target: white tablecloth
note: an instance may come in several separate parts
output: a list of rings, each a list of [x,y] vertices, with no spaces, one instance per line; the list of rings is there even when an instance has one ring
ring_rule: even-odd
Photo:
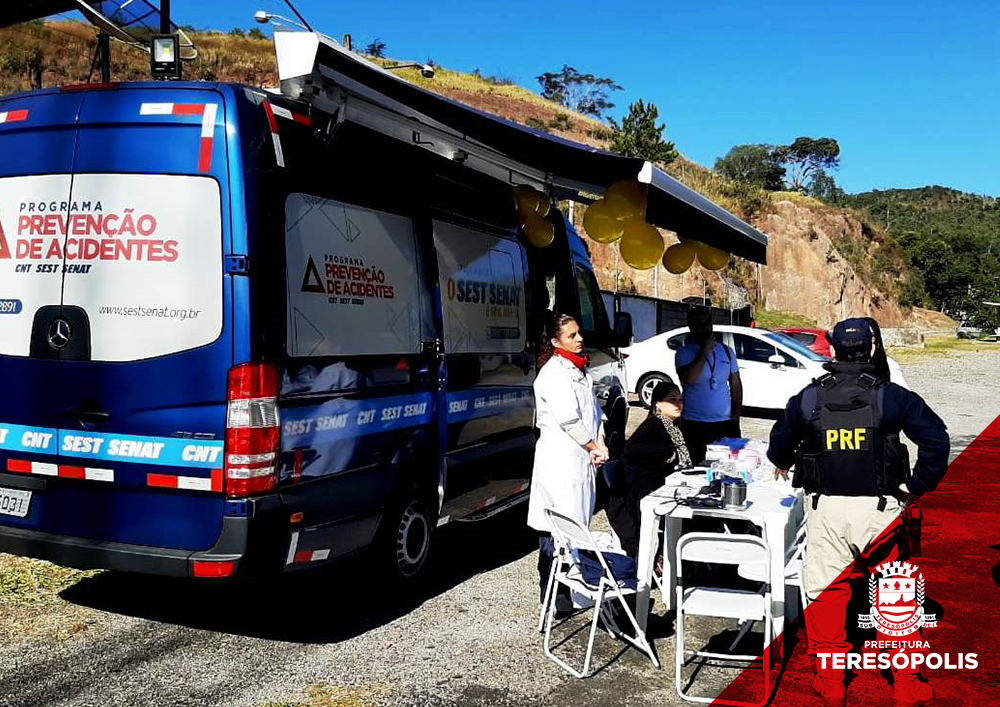
[[[795,543],[796,531],[804,514],[803,493],[785,481],[756,481],[747,486],[747,507],[742,510],[692,508],[675,503],[675,490],[684,485],[697,489],[707,484],[704,476],[689,476],[676,473],[668,477],[664,485],[643,499],[640,504],[641,519],[638,561],[638,590],[636,616],[641,628],[645,630],[648,617],[659,523],[665,517],[666,531],[663,566],[666,583],[663,588],[662,599],[668,610],[672,608],[676,583],[673,569],[682,519],[697,516],[748,521],[761,529],[771,552],[771,569],[772,617],[776,636],[782,636],[786,611],[786,591],[790,592],[792,603],[798,602],[794,588],[785,589],[785,559]],[[775,642],[772,647],[780,654],[781,646]]]

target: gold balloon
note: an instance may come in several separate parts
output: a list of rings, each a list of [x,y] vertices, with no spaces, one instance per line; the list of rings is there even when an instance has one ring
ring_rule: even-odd
[[[621,180],[614,183],[607,189],[606,196],[620,196],[626,199],[640,203],[645,203],[647,196],[647,189],[645,185],[636,180]]]
[[[673,274],[680,274],[688,270],[693,263],[696,253],[695,247],[689,243],[678,243],[668,247],[663,256],[662,263],[667,271]]]
[[[588,236],[593,240],[600,243],[613,243],[621,238],[626,223],[617,217],[609,211],[606,201],[602,199],[588,206],[584,214],[583,226]]]
[[[714,271],[722,269],[729,261],[730,255],[724,251],[704,244],[700,244],[697,250],[697,255],[699,262],[704,268]]]
[[[531,187],[526,185],[519,185],[513,189],[513,195],[518,209],[522,216],[526,216],[533,213],[543,217],[548,214],[550,207],[550,200],[546,194]]]
[[[543,248],[551,244],[554,239],[554,227],[551,222],[535,213],[530,213],[524,216],[522,223],[522,230],[528,243],[537,248]]]
[[[620,253],[623,260],[632,267],[639,270],[645,270],[653,267],[659,263],[664,253],[664,244],[662,236],[655,227],[641,220],[636,219],[627,223],[620,246]]]
[[[608,195],[602,201],[605,203],[608,213],[622,221],[628,221],[634,219],[645,220],[645,204],[629,200],[619,195]]]
[[[611,185],[606,192],[605,199],[614,214],[625,220],[636,218],[645,219],[647,195],[645,186],[634,180],[621,180]]]

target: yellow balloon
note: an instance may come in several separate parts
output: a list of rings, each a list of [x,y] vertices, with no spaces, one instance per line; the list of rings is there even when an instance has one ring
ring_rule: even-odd
[[[632,201],[640,203],[645,203],[647,196],[646,186],[636,180],[621,180],[614,183],[607,189],[606,196],[620,196]]]
[[[645,270],[653,267],[659,263],[664,253],[664,244],[662,236],[655,227],[643,221],[636,219],[626,225],[620,247],[621,258],[630,266],[639,270]]]
[[[600,243],[613,243],[621,238],[626,223],[617,217],[608,210],[607,202],[602,199],[588,206],[584,214],[583,227],[589,237],[593,240]]]
[[[519,185],[513,189],[513,195],[518,209],[522,216],[534,213],[542,217],[546,216],[550,208],[550,200],[546,194],[531,187],[526,185]]]
[[[619,195],[608,195],[603,200],[609,213],[620,220],[627,221],[634,219],[645,220],[645,203],[640,204],[627,199]]]
[[[647,195],[645,186],[634,180],[621,180],[611,185],[606,192],[605,199],[613,213],[626,220],[637,218],[645,219]]]
[[[668,247],[663,256],[662,263],[667,271],[673,274],[680,274],[688,270],[693,263],[696,254],[696,250],[690,243],[678,243]]]
[[[554,239],[554,227],[551,222],[535,213],[530,213],[524,216],[522,223],[522,230],[528,243],[537,248],[543,248],[551,244]]]
[[[729,261],[730,255],[724,251],[701,243],[697,251],[697,256],[700,264],[705,268],[713,271],[722,269]]]

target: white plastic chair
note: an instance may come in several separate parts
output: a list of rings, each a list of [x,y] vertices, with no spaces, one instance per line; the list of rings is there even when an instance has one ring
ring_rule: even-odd
[[[803,575],[803,566],[807,535],[806,520],[804,515],[796,531],[796,536],[794,544],[786,556],[785,573],[785,584],[797,587],[803,613],[810,602],[804,588]],[[751,581],[764,582],[765,578],[761,573],[760,567],[742,564],[736,569],[740,576]]]
[[[675,686],[679,696],[687,701],[744,707],[758,707],[767,703],[771,693],[770,661],[771,623],[771,596],[769,583],[765,580],[761,591],[696,586],[685,588],[682,583],[684,564],[694,562],[733,565],[761,566],[765,578],[770,578],[770,563],[768,546],[762,539],[754,535],[710,533],[692,533],[681,536],[677,543],[676,582]],[[764,695],[761,701],[754,703],[686,695],[682,687],[682,667],[689,662],[687,656],[729,661],[754,662],[761,656],[689,650],[685,648],[684,619],[685,615],[693,615],[737,619],[743,624],[737,643],[747,631],[751,622],[764,620],[765,624],[763,657]]]
[[[588,676],[598,620],[602,617],[609,634],[623,639],[643,651],[658,669],[660,665],[650,644],[640,629],[633,612],[625,601],[626,594],[635,594],[637,581],[634,571],[628,576],[616,576],[608,563],[617,553],[603,551],[587,528],[578,521],[547,507],[545,513],[555,542],[556,552],[546,589],[542,610],[545,617],[545,634],[543,650],[545,655],[577,678]],[[567,586],[574,594],[593,602],[593,613],[583,669],[578,671],[553,653],[550,646],[552,629],[555,614],[556,584]],[[632,625],[634,635],[625,634],[616,625],[605,605],[613,605],[616,599]],[[596,558],[598,563],[588,562],[578,553],[590,551]],[[628,559],[624,554],[619,556]]]

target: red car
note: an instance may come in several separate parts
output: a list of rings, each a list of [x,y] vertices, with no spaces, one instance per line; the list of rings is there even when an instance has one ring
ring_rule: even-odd
[[[801,343],[805,345],[818,354],[828,357],[832,357],[830,346],[826,330],[811,328],[778,328],[773,331],[785,333]]]

